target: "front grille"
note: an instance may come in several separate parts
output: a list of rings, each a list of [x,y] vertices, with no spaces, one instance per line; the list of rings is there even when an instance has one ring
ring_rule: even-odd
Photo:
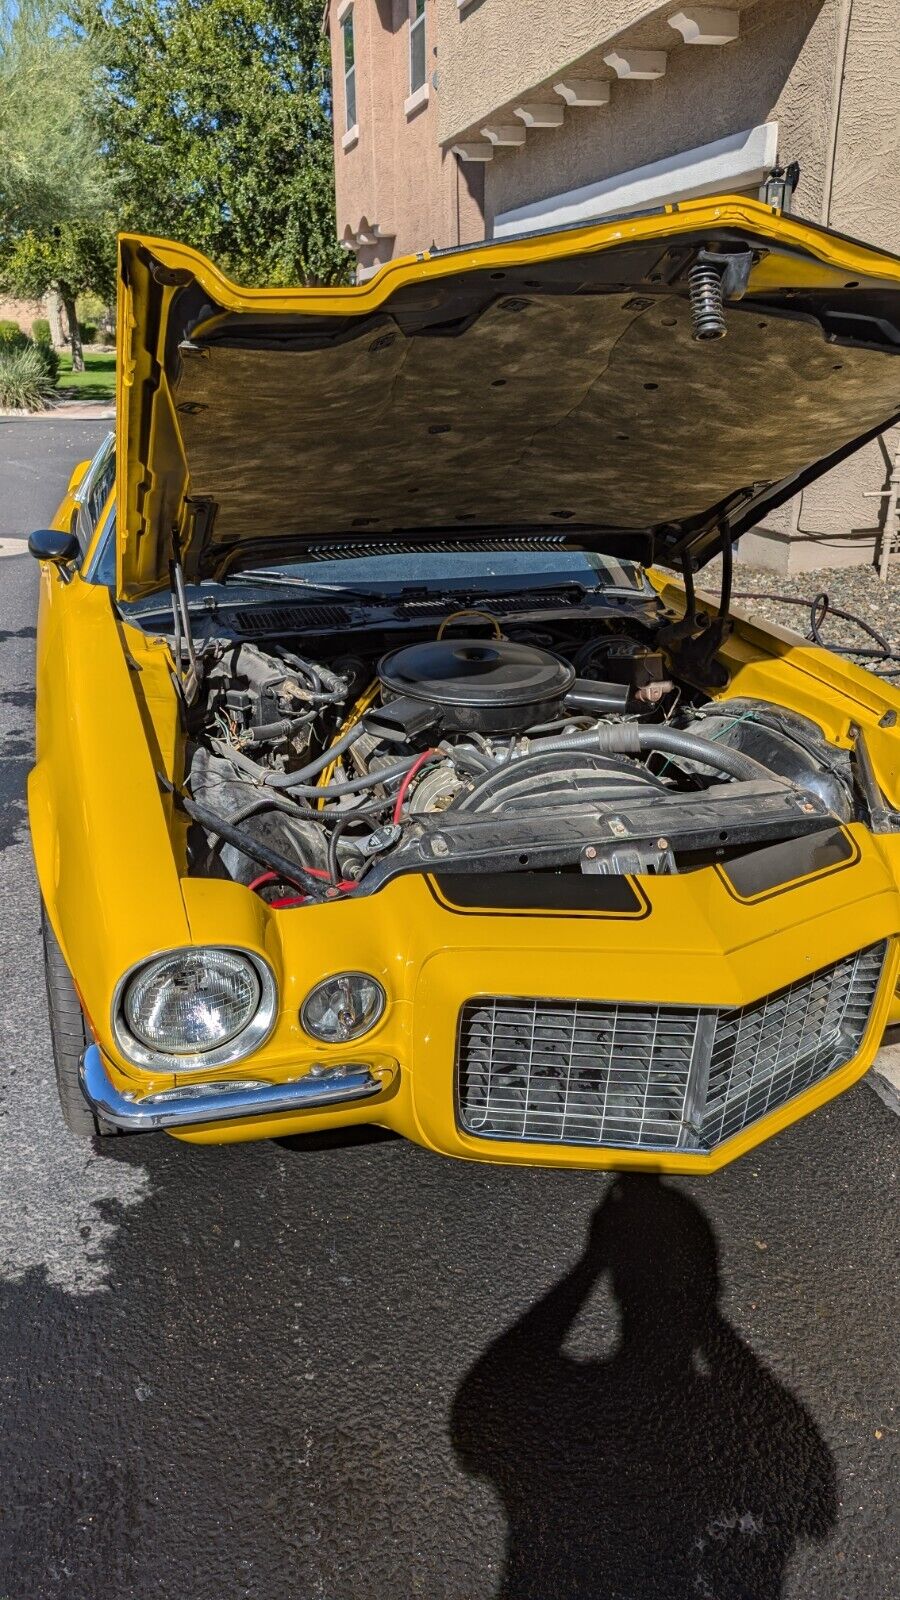
[[[743,1008],[723,1009],[503,997],[473,998],[461,1008],[457,1047],[457,1095],[460,1126],[472,1135],[520,1141],[666,1150],[712,1148],[845,1064],[858,1052],[871,1013],[887,948],[884,940]]]

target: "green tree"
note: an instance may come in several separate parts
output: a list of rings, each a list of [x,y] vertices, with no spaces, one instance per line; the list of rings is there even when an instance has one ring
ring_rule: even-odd
[[[24,298],[39,298],[49,291],[57,293],[65,306],[75,370],[84,369],[75,308],[75,295],[88,288],[108,297],[112,288],[115,228],[110,208],[110,194],[95,116],[98,65],[90,42],[53,0],[0,0],[0,287]]]
[[[346,259],[336,240],[327,44],[321,33],[322,0],[82,0],[81,19],[100,51],[106,72],[100,119],[122,217],[136,230],[175,237],[200,249],[237,280],[271,284],[333,282],[346,275]]]
[[[65,309],[74,371],[84,371],[84,362],[76,308],[76,296],[87,291],[98,293],[107,303],[115,294],[115,227],[110,215],[100,219],[65,220],[41,232],[28,230],[16,235],[0,259],[0,279],[14,294],[27,299],[41,299],[49,290],[58,293]]]

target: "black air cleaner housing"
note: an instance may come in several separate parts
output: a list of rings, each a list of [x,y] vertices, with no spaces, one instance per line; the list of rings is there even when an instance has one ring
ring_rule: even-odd
[[[548,651],[513,641],[456,638],[423,642],[397,650],[383,658],[377,671],[386,703],[399,696],[435,708],[439,727],[448,732],[523,732],[531,726],[556,717],[562,709],[565,696],[576,680],[573,667]]]

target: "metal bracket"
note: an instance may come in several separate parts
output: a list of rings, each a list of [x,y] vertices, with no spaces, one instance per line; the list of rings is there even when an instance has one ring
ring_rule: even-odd
[[[850,735],[856,735],[853,754],[858,784],[863,795],[872,831],[881,834],[900,831],[900,814],[889,806],[877,780],[863,729],[853,728]]]
[[[401,827],[395,824],[386,824],[376,830],[363,840],[360,847],[363,853],[368,856],[375,856],[392,847],[399,839],[403,831]]]
[[[760,192],[760,199],[766,204],[775,206],[784,214],[789,214],[792,208],[793,195],[799,183],[800,175],[800,162],[793,161],[786,166],[777,166],[771,169]]]
[[[723,297],[732,300],[741,299],[748,288],[750,274],[754,260],[754,252],[748,249],[737,252],[723,252],[713,251],[703,248],[698,251],[693,265],[709,266],[715,268],[720,276]]]
[[[580,869],[583,875],[610,875],[617,876],[640,875],[671,875],[677,872],[675,857],[667,838],[659,837],[654,844],[636,843],[631,845],[612,843],[586,846],[580,856]],[[617,819],[611,819],[611,827]]]

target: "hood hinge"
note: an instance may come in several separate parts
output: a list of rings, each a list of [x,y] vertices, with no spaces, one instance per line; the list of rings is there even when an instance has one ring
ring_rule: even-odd
[[[177,538],[172,537],[177,556],[170,563],[170,580],[174,625],[174,653],[178,685],[187,708],[192,706],[197,699],[202,679],[202,667],[197,655],[193,638],[183,570],[179,559]],[[187,656],[187,667],[184,663],[185,652]]]
[[[686,603],[684,617],[658,632],[657,641],[667,654],[674,674],[681,676],[705,689],[724,688],[728,681],[728,673],[722,664],[714,658],[735,627],[729,615],[731,599],[733,554],[729,523],[724,522],[721,529],[722,578],[718,611],[714,617],[697,612],[694,585],[692,557],[688,549],[681,554]]]

